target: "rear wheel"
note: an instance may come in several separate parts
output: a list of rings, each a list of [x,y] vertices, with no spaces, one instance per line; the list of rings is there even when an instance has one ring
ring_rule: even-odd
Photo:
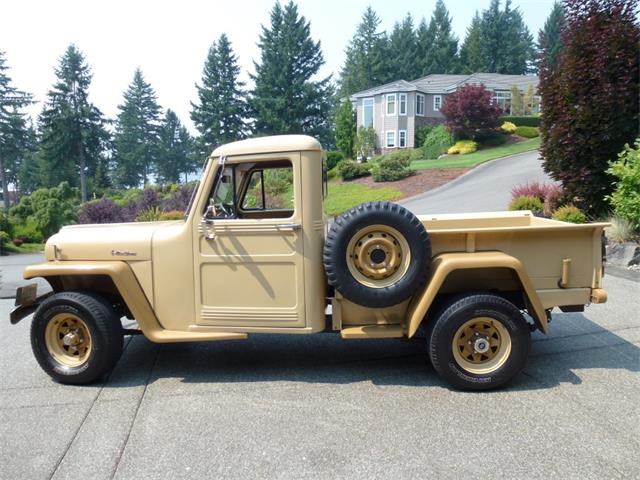
[[[123,344],[123,332],[119,317],[111,304],[102,297],[91,293],[71,292],[62,292],[52,296],[42,303],[34,315],[31,327],[31,340],[33,353],[39,364],[47,374],[61,383],[82,384],[97,380],[113,368],[121,355]]]
[[[462,297],[458,297],[436,318],[428,339],[429,355],[435,370],[444,378],[456,387],[467,390],[486,390],[500,387],[506,384],[524,368],[531,346],[529,326],[521,312],[511,303],[499,296],[491,294],[472,294]]]

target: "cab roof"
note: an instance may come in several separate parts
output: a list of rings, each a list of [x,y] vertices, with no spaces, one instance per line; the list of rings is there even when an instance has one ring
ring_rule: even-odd
[[[255,154],[264,153],[272,153],[296,151],[307,151],[311,150],[320,151],[322,150],[321,144],[312,137],[304,135],[278,135],[273,136],[253,138],[239,141],[223,145],[215,149],[211,155],[212,157]]]

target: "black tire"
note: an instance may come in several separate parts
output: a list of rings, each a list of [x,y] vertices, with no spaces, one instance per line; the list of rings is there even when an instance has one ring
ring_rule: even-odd
[[[405,208],[389,202],[368,202],[357,206],[335,219],[326,237],[323,253],[323,261],[328,283],[350,301],[365,306],[379,308],[396,305],[407,299],[425,285],[429,274],[431,259],[431,243],[427,232],[418,218]],[[390,227],[401,234],[408,246],[411,260],[403,274],[393,284],[380,287],[374,287],[364,284],[355,277],[348,265],[347,260],[349,244],[360,231],[373,225]]]
[[[62,292],[54,295],[45,300],[36,310],[31,326],[31,342],[34,355],[40,366],[47,374],[60,383],[71,384],[85,384],[98,380],[113,368],[122,354],[123,344],[123,329],[119,318],[113,306],[100,295],[83,292]],[[86,359],[82,364],[75,366],[66,365],[56,360],[49,350],[45,339],[47,326],[52,319],[59,314],[70,314],[77,317],[86,325],[91,337],[91,349]]]
[[[525,318],[518,308],[504,298],[493,294],[483,293],[453,298],[449,306],[443,309],[433,325],[428,338],[428,353],[433,366],[440,376],[459,389],[480,391],[498,388],[508,383],[524,368],[531,348],[530,328]],[[497,322],[508,332],[511,347],[501,363],[496,363],[494,370],[481,373],[470,371],[462,366],[454,354],[454,341],[457,337],[457,332],[471,320],[485,317]]]

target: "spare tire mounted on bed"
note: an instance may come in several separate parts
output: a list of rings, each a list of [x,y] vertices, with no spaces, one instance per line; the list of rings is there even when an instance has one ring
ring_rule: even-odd
[[[335,219],[326,238],[323,255],[323,261],[328,283],[349,300],[360,305],[377,308],[386,307],[398,304],[407,299],[425,284],[428,276],[431,258],[431,242],[423,225],[414,214],[399,205],[388,202],[369,202],[358,205]]]

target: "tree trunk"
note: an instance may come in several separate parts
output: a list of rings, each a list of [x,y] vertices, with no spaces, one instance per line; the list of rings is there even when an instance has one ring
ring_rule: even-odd
[[[82,138],[80,135],[80,140],[78,144],[78,154],[80,162],[80,176],[81,196],[81,200],[83,203],[87,201],[88,196],[87,191],[86,164],[83,146]]]
[[[8,184],[4,169],[4,166],[2,161],[2,157],[0,155],[0,180],[3,191],[3,198],[5,211],[8,211],[10,204],[9,193],[8,188]]]

